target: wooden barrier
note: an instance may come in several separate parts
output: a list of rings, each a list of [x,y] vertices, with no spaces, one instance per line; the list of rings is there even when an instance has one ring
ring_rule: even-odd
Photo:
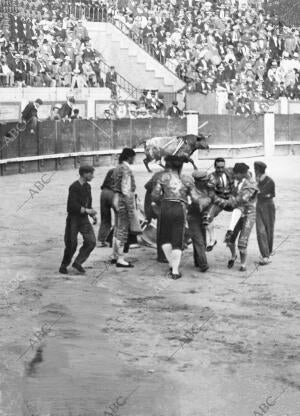
[[[81,163],[91,163],[95,166],[111,164],[123,147],[134,147],[139,155],[137,159],[142,159],[143,143],[149,138],[159,136],[177,136],[186,134],[191,125],[187,123],[187,118],[179,119],[157,118],[158,119],[84,120],[75,120],[71,122],[64,122],[46,121],[39,123],[36,134],[31,134],[30,130],[24,125],[16,125],[16,123],[6,123],[0,124],[0,165],[1,175],[39,171],[76,168]],[[300,147],[299,135],[300,125],[300,116],[296,115],[289,116],[281,115],[268,118],[274,128],[270,130],[263,117],[251,118],[223,115],[198,115],[198,126],[205,124],[198,132],[212,135],[209,139],[210,150],[196,154],[196,159],[213,158],[218,156],[229,157],[253,157],[264,156],[266,147],[271,151],[275,139],[275,153],[295,153]],[[197,123],[193,112],[193,132],[197,131]]]

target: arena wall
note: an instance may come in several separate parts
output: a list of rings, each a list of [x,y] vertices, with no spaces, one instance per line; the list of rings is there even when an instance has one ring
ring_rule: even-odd
[[[21,113],[21,109],[25,108],[29,101],[33,101],[38,98],[43,99],[43,104],[39,109],[38,115],[41,120],[47,119],[50,115],[51,107],[58,102],[60,104],[66,101],[67,96],[74,96],[76,100],[75,107],[79,109],[81,118],[89,118],[104,117],[104,110],[108,108],[111,103],[111,91],[107,88],[85,88],[81,89],[57,88],[33,88],[29,87],[25,88],[19,88],[1,88],[0,117],[0,122],[7,121],[15,121],[19,120]],[[121,96],[121,100],[130,100],[130,97],[123,91]]]
[[[300,153],[300,115],[274,115],[270,113],[264,116],[245,118],[236,116],[200,115],[196,119],[196,124],[187,123],[187,118],[178,119],[158,118],[150,119],[90,120],[74,120],[70,122],[58,122],[47,120],[38,124],[37,134],[32,134],[24,125],[11,122],[0,124],[0,163],[1,175],[51,170],[76,168],[80,163],[90,163],[95,166],[110,165],[123,147],[127,146],[136,148],[139,162],[143,160],[143,143],[149,138],[159,136],[175,136],[190,133],[197,133],[199,125],[201,133],[211,135],[208,140],[211,148],[207,151],[200,150],[195,156],[195,160],[204,158],[211,159],[217,156],[234,157],[244,158],[248,157],[294,154]]]

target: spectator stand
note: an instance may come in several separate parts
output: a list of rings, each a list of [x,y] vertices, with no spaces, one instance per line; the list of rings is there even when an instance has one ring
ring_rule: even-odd
[[[236,114],[255,114],[257,110],[263,113],[270,100],[276,100],[283,95],[292,100],[300,99],[300,59],[299,19],[290,20],[290,17],[298,16],[297,2],[290,0],[282,0],[277,2],[281,6],[279,17],[273,14],[269,14],[262,9],[262,1],[241,0],[207,2],[203,0],[186,2],[180,0],[174,5],[161,3],[156,0],[150,4],[142,3],[133,8],[130,4],[119,6],[111,2],[107,2],[106,13],[95,16],[90,12],[86,14],[88,18],[112,23],[149,53],[153,57],[168,68],[187,83],[189,91],[207,95],[221,89],[234,95]],[[275,2],[269,1],[269,7]]]

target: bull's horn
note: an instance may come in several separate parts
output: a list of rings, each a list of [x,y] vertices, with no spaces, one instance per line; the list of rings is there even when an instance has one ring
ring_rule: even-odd
[[[208,124],[208,121],[205,122],[201,125],[200,126],[198,129],[199,130],[204,127]]]

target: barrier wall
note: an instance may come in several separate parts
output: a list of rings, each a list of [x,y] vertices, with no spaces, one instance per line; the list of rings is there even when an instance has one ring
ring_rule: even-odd
[[[129,119],[113,120],[76,120],[69,122],[46,121],[39,123],[36,134],[31,134],[29,128],[12,122],[0,124],[0,163],[2,175],[54,169],[60,169],[76,167],[78,163],[91,163],[96,166],[103,162],[110,164],[112,156],[124,147],[143,147],[143,142],[151,137],[167,135],[173,136],[186,134],[186,118],[175,120],[159,119],[141,119],[133,120]]]
[[[201,150],[195,155],[195,159],[208,158],[212,159],[217,156],[230,157],[247,157],[270,156],[274,154],[295,154],[300,152],[300,115],[274,115],[269,113],[264,116],[246,118],[226,115],[198,115],[194,113],[182,119],[132,119],[110,120],[105,119],[97,120],[75,120],[71,122],[64,122],[46,121],[39,123],[36,134],[31,134],[27,126],[10,122],[0,124],[0,163],[1,175],[49,170],[66,169],[77,167],[81,163],[89,163],[95,166],[111,164],[115,156],[125,146],[137,148],[138,159],[143,160],[143,142],[151,137],[162,136],[177,136],[189,133],[196,133],[199,126],[199,132],[211,135],[208,141],[211,149],[205,151]]]
[[[42,99],[44,103],[38,110],[38,115],[41,120],[47,119],[50,115],[50,111],[52,106],[57,103],[61,103],[65,102],[67,96],[71,95],[75,97],[76,101],[74,108],[78,108],[80,112],[80,116],[84,118],[104,117],[104,110],[108,108],[111,103],[111,91],[107,88],[91,88],[73,89],[67,88],[27,87],[25,88],[11,87],[9,88],[0,88],[1,99],[0,106],[0,122],[16,121],[20,119],[21,114],[21,110],[25,108],[29,101],[33,101],[38,98]],[[120,97],[121,101],[126,101],[130,100],[130,96],[122,89]]]
[[[275,115],[275,154],[280,155],[299,154],[300,150],[300,115],[296,114],[290,115]]]

